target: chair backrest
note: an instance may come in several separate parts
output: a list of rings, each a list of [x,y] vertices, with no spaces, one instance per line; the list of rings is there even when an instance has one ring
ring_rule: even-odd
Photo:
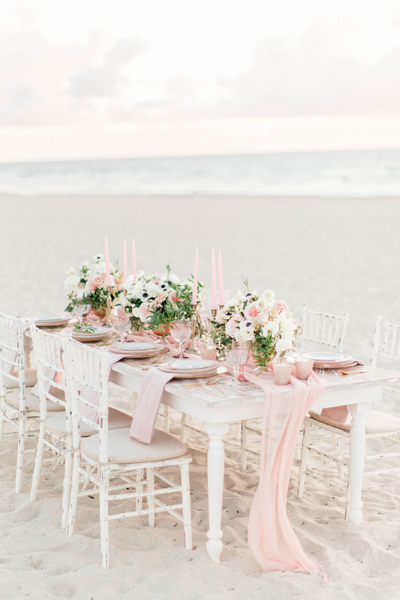
[[[40,414],[41,420],[45,420],[47,416],[47,400],[51,401],[62,406],[69,412],[70,408],[65,383],[65,378],[62,357],[62,346],[61,339],[57,334],[53,334],[42,331],[33,324],[31,324],[30,328],[34,352],[37,364],[37,370],[40,404]],[[55,397],[56,389],[65,392],[64,397]]]
[[[312,343],[314,345],[320,345],[335,349],[339,352],[343,352],[344,343],[349,317],[349,312],[342,316],[338,316],[322,312],[309,309],[304,305],[301,312],[301,326],[303,330],[298,343],[299,348],[303,350],[306,342]]]
[[[375,323],[375,328],[372,347],[370,363],[371,367],[377,367],[378,358],[388,361],[400,362],[400,325],[393,324],[388,322],[384,322],[382,316],[377,316]],[[384,390],[392,392],[397,395],[400,395],[400,390],[393,388],[384,386]],[[385,364],[385,368],[389,365]]]
[[[19,389],[19,400],[20,410],[25,410],[25,360],[22,317],[20,313],[15,317],[0,313],[0,396],[5,396],[7,384],[7,380],[18,383]]]
[[[108,353],[107,348],[94,348],[75,341],[66,336],[62,336],[64,369],[71,402],[72,416],[73,448],[78,451],[80,447],[80,436],[79,423],[82,422],[99,431],[100,441],[100,462],[108,463]],[[84,415],[89,412],[95,413],[99,417],[92,419]]]

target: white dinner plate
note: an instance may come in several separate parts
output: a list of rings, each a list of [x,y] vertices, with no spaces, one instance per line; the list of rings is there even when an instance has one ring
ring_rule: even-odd
[[[184,372],[194,370],[208,369],[214,366],[214,361],[196,360],[182,360],[180,361],[178,360],[167,364],[171,369],[175,371]]]
[[[309,352],[302,354],[302,357],[312,359],[315,361],[325,362],[340,361],[344,360],[347,356],[339,353],[327,352],[316,351],[314,352]]]
[[[88,332],[84,332],[77,330],[72,330],[72,337],[79,341],[96,341],[105,338],[113,333],[113,329],[98,327],[100,328],[93,328],[96,330]]]
[[[172,375],[177,379],[189,379],[210,377],[227,373],[227,368],[223,366],[218,366],[218,362],[214,362],[210,368],[195,370],[186,370],[186,372],[178,371],[168,368],[171,363],[163,363],[156,365],[159,369]]]
[[[160,345],[156,346],[158,345],[152,343],[132,342],[119,342],[116,347],[121,350],[131,351],[131,352],[147,350],[154,349],[158,349]]]
[[[112,345],[108,347],[111,352],[123,355],[129,358],[141,358],[154,357],[163,354],[170,352],[167,348],[161,346],[158,347],[140,350],[135,351],[125,350],[121,348],[116,345]]]
[[[55,326],[66,324],[70,321],[72,315],[66,315],[65,314],[61,315],[41,316],[35,319],[35,326],[46,326],[50,327]]]

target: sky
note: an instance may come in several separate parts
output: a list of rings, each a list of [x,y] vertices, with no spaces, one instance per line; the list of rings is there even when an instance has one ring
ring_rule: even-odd
[[[71,0],[62,4],[53,0],[10,1],[0,12],[0,162],[11,161],[159,156],[400,147],[400,2],[389,0],[283,0],[272,2],[268,0],[113,0]]]

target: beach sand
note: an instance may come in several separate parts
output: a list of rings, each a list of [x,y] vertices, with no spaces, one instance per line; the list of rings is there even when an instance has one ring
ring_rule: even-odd
[[[242,286],[242,274],[248,278],[251,290],[273,289],[299,317],[303,302],[313,308],[338,314],[351,313],[345,349],[361,359],[368,360],[376,315],[400,323],[399,288],[400,238],[398,234],[400,207],[399,198],[347,199],[232,197],[31,197],[3,196],[0,200],[0,305],[3,313],[50,314],[66,308],[65,271],[103,251],[104,236],[108,235],[111,257],[121,257],[123,240],[136,239],[138,269],[163,272],[165,263],[171,261],[172,271],[184,279],[193,269],[195,248],[200,248],[199,277],[210,288],[210,249],[222,250],[226,288],[233,294]],[[157,517],[155,529],[148,529],[145,518],[111,522],[109,572],[100,567],[98,501],[87,498],[79,504],[76,532],[69,540],[60,528],[62,470],[44,469],[37,503],[28,502],[33,454],[26,468],[22,495],[14,494],[16,440],[4,442],[0,452],[0,599],[20,598],[97,600],[123,598],[190,600],[328,598],[338,600],[398,598],[400,583],[400,487],[395,474],[365,481],[363,525],[357,526],[344,520],[344,493],[309,479],[303,501],[296,500],[298,467],[295,463],[289,490],[288,514],[302,545],[329,577],[329,585],[322,588],[320,575],[281,577],[279,573],[262,574],[246,542],[247,520],[258,479],[257,457],[250,458],[247,472],[239,471],[239,448],[232,429],[226,443],[226,473],[222,523],[225,545],[220,564],[211,563],[205,549],[207,525],[206,436],[190,431],[187,442],[194,458],[191,469],[194,551],[184,550],[182,526],[171,516]],[[131,409],[131,397],[112,385],[116,405]],[[400,408],[385,398],[381,409],[400,415]],[[172,432],[179,433],[179,415],[173,414]],[[334,467],[319,465],[320,471],[334,477]],[[397,467],[397,459],[385,462]],[[382,449],[381,442],[375,442],[375,449]]]

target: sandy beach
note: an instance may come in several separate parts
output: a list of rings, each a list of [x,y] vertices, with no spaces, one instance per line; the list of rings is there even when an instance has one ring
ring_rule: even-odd
[[[273,289],[278,299],[283,299],[299,318],[301,305],[336,314],[351,313],[345,349],[360,359],[368,360],[376,314],[400,324],[399,294],[400,208],[399,198],[329,198],[194,196],[54,196],[5,196],[0,197],[0,304],[2,312],[30,315],[51,314],[63,310],[67,303],[64,285],[66,269],[103,252],[104,236],[108,236],[111,258],[122,258],[123,240],[135,236],[138,267],[147,272],[163,272],[167,262],[181,279],[192,272],[195,250],[199,249],[199,278],[210,288],[211,277],[210,258],[212,248],[222,250],[226,287],[234,295],[246,276],[251,290]],[[191,469],[194,551],[184,551],[182,528],[172,516],[159,516],[152,531],[143,519],[113,521],[110,534],[110,571],[100,568],[98,502],[88,498],[80,504],[76,533],[68,541],[60,527],[62,470],[44,469],[38,502],[28,502],[33,454],[24,475],[23,493],[17,496],[13,491],[17,442],[6,441],[0,449],[0,598],[102,600],[114,598],[217,600],[225,598],[237,600],[334,598],[338,600],[398,599],[400,581],[400,488],[396,474],[377,481],[365,479],[363,524],[359,527],[344,520],[344,497],[315,481],[308,481],[304,500],[297,500],[298,465],[294,463],[288,501],[289,518],[306,552],[330,578],[325,588],[317,574],[282,577],[280,573],[262,574],[246,542],[247,519],[258,480],[257,458],[250,458],[247,472],[240,471],[239,448],[232,429],[226,444],[226,471],[223,513],[224,548],[219,565],[211,562],[205,550],[207,525],[206,436],[191,431],[187,443],[194,457]],[[131,397],[113,386],[115,405],[131,410]],[[400,416],[400,407],[386,400],[379,408]],[[172,433],[178,433],[178,414],[173,416]],[[333,466],[322,468],[334,476]]]

